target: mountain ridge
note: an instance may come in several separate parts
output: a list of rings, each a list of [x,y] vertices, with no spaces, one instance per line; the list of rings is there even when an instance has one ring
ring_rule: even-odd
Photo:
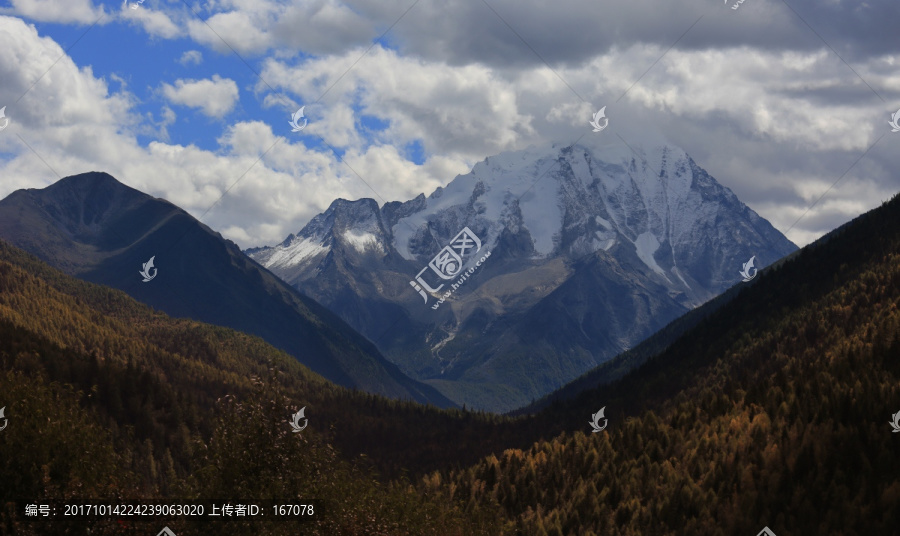
[[[430,387],[410,379],[378,352],[377,348],[324,307],[284,283],[241,252],[239,248],[168,201],[156,199],[124,185],[108,174],[94,172],[68,177],[42,190],[17,190],[0,202],[0,237],[72,275],[127,291],[132,296],[174,316],[183,316],[242,330],[263,338],[291,354],[317,372],[338,383],[395,397],[404,397],[449,407],[454,404]],[[142,283],[137,269],[153,256],[157,271],[152,281]]]
[[[142,501],[179,504],[189,492],[208,498],[239,489],[258,498],[273,490],[325,502],[317,522],[322,534],[370,530],[373,523],[414,534],[645,534],[649,525],[662,534],[734,535],[768,525],[778,534],[887,534],[900,520],[900,469],[888,420],[900,398],[900,195],[756,276],[752,283],[732,289],[737,295],[646,363],[619,380],[519,419],[428,408],[339,389],[253,337],[188,320],[169,319],[113,289],[71,278],[0,241],[0,391],[11,397],[10,422],[0,446],[4,499],[94,499],[143,489]],[[377,487],[373,474],[340,465],[320,441],[326,433],[351,436],[365,453],[378,444],[379,457],[445,467],[418,480]],[[286,430],[289,413],[311,400],[310,427],[302,438]],[[65,519],[52,532],[24,523],[16,535],[72,533]],[[587,421],[603,406],[609,423],[602,432],[592,434]],[[18,508],[0,511],[1,524],[21,520]],[[296,527],[266,526],[272,534],[290,534]],[[273,365],[288,373],[259,381]],[[209,527],[190,527],[178,534],[209,534]],[[491,452],[470,466],[471,449]],[[47,346],[44,339],[65,343],[62,348]],[[437,457],[419,441],[442,450]],[[203,472],[184,473],[184,463]]]
[[[797,248],[680,150],[670,144],[632,151],[593,140],[573,146],[527,149],[489,157],[428,196],[378,206],[372,199],[338,200],[279,245],[244,251],[291,285],[325,305],[376,344],[382,352],[410,376],[435,386],[456,402],[502,412],[528,403],[635,345],[671,321],[739,282],[739,266],[753,255],[760,269]],[[430,259],[465,228],[482,243],[477,258],[490,251],[490,260],[480,266],[438,311],[429,310],[451,284],[425,269]],[[465,258],[463,268],[473,269],[475,259]],[[328,228],[329,221],[339,223],[336,233]]]
[[[513,448],[486,458],[474,466],[426,478],[428,493],[451,493],[475,512],[480,506],[504,508],[506,519],[527,534],[645,534],[648,526],[660,534],[742,534],[768,525],[777,534],[890,534],[900,520],[900,466],[893,455],[897,442],[891,426],[900,390],[900,196],[842,226],[759,275],[751,284],[731,290],[734,294],[639,365],[618,378],[544,405],[524,421],[545,435],[528,449]],[[587,421],[602,407],[609,422],[603,432],[592,433]]]

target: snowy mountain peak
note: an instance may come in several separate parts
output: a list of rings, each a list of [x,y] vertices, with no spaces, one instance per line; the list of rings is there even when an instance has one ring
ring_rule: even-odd
[[[489,157],[428,196],[401,203],[388,203],[380,211],[374,199],[336,200],[298,233],[278,246],[247,251],[267,268],[294,269],[318,259],[336,247],[346,247],[360,254],[373,253],[383,256],[393,249],[410,262],[428,260],[465,226],[473,230],[490,250],[496,248],[502,236],[517,236],[515,256],[538,260],[560,257],[575,258],[620,246],[627,247],[648,270],[683,290],[694,286],[684,274],[685,263],[695,263],[707,254],[722,261],[729,251],[743,247],[740,228],[758,227],[756,235],[777,236],[775,230],[702,169],[682,149],[670,143],[626,146],[589,137],[576,145],[533,147]],[[717,251],[698,251],[697,242],[702,236],[734,232],[735,246],[719,245]],[[727,212],[734,220],[731,226],[719,218]],[[707,238],[705,248],[714,247]]]
[[[634,152],[622,143],[601,143],[594,140],[572,146],[535,147],[490,157],[475,165],[470,173],[458,176],[444,188],[428,197],[425,208],[397,221],[393,227],[394,245],[403,258],[414,259],[427,255],[432,250],[417,248],[425,229],[445,240],[464,226],[479,230],[485,243],[493,248],[504,231],[527,232],[532,244],[531,257],[547,259],[561,254],[580,256],[600,250],[608,250],[617,243],[630,242],[638,257],[648,268],[664,277],[672,266],[664,267],[655,259],[659,248],[664,246],[671,251],[664,254],[673,258],[684,252],[674,250],[688,238],[696,236],[695,227],[713,222],[722,202],[737,198],[699,168],[682,149],[672,145],[634,146]],[[741,204],[741,211],[750,211]]]
[[[374,200],[337,201],[284,245],[247,252],[282,278],[338,314],[419,379],[440,379],[458,403],[491,399],[493,407],[508,408],[511,392],[525,403],[637,343],[678,316],[742,281],[737,271],[752,255],[762,268],[797,248],[700,167],[681,149],[671,143],[611,144],[590,136],[574,146],[532,147],[487,158],[443,187],[409,201],[388,203],[379,210]],[[461,280],[447,281],[432,264],[465,227],[476,235],[491,261]],[[432,284],[441,286],[441,301],[416,287],[434,273]]]
[[[325,212],[316,216],[296,235],[292,234],[284,241],[276,246],[250,249],[245,252],[266,268],[273,269],[294,271],[316,262],[327,255],[334,247],[347,247],[361,254],[371,252],[384,256],[386,252],[387,239],[377,203],[372,199],[363,199],[352,201],[337,198]]]

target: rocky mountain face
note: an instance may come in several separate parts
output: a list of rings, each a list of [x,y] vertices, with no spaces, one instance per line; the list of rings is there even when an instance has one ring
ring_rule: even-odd
[[[379,206],[373,199],[338,200],[297,233],[276,246],[251,249],[244,252],[290,284],[329,308],[376,344],[383,353],[409,375],[430,384],[457,403],[494,410],[513,409],[547,393],[630,348],[681,315],[742,281],[743,264],[754,258],[748,275],[794,251],[797,247],[706,172],[682,150],[672,145],[636,147],[634,152],[623,145],[604,145],[591,139],[573,146],[536,148],[489,157],[429,196]]]
[[[231,328],[257,336],[293,356],[315,372],[336,383],[395,398],[411,399],[443,406],[454,405],[433,388],[411,379],[381,355],[375,346],[324,307],[300,293],[246,257],[238,247],[169,202],[152,197],[124,185],[106,173],[92,172],[62,179],[48,188],[15,191],[0,202],[0,237],[70,275],[119,289],[173,317],[185,317]]]

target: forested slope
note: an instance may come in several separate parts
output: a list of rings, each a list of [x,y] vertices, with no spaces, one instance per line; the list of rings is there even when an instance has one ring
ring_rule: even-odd
[[[900,405],[900,201],[898,197],[764,274],[638,369],[615,382],[554,403],[536,415],[511,419],[396,402],[335,387],[256,338],[191,321],[170,319],[114,291],[67,277],[15,249],[0,243],[0,390],[11,423],[0,441],[0,470],[4,531],[42,535],[5,504],[15,499],[115,497],[161,500],[243,495],[320,499],[322,516],[300,533],[339,534],[707,535],[756,534],[766,525],[779,535],[863,535],[895,533],[900,520],[900,464],[896,455],[900,434],[892,434],[888,421]],[[296,534],[268,521],[216,533]],[[286,427],[289,414],[306,405],[310,426],[296,437]],[[610,425],[601,433],[588,434],[590,414],[605,406]],[[210,528],[190,525],[177,534],[209,534]],[[94,526],[94,534],[116,534],[117,526]],[[417,490],[400,476],[405,469],[415,478]]]
[[[0,440],[0,534],[48,534],[85,533],[78,520],[60,519],[52,526],[26,523],[13,501],[89,500],[166,502],[195,499],[316,499],[320,508],[316,523],[305,526],[310,534],[464,534],[494,534],[490,524],[463,517],[453,503],[422,498],[397,476],[402,468],[432,469],[446,462],[445,452],[457,452],[472,461],[490,451],[487,442],[469,441],[470,449],[458,449],[447,438],[459,431],[491,438],[494,418],[394,401],[335,386],[257,338],[189,320],[173,319],[139,304],[121,292],[68,277],[19,250],[0,242],[0,403],[9,422]],[[245,527],[256,534],[294,534],[296,529],[269,521]],[[291,413],[305,405],[309,424],[302,434],[291,434],[288,422]],[[118,534],[122,527],[110,521],[91,526],[94,534]],[[208,534],[212,528],[180,525],[177,534]],[[129,527],[148,533],[156,524],[148,520]],[[239,525],[230,526],[219,534],[241,533]]]
[[[889,420],[900,404],[900,196],[849,224],[827,240],[805,250],[758,281],[640,368],[616,383],[586,392],[573,400],[556,403],[529,424],[547,430],[569,430],[558,437],[524,450],[510,449],[463,471],[430,475],[424,488],[465,501],[472,513],[486,506],[500,506],[520,534],[714,535],[755,534],[768,525],[777,535],[849,535],[893,534],[900,530],[900,434],[893,434]],[[589,433],[589,415],[605,405],[610,426],[602,433]]]

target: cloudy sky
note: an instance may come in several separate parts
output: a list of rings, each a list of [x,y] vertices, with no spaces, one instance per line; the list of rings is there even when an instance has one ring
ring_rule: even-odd
[[[812,0],[554,0],[245,0],[106,2],[87,0],[3,0],[0,4],[0,103],[10,124],[0,132],[0,198],[19,188],[42,188],[62,177],[93,170],[105,171],[134,188],[172,201],[244,248],[279,242],[337,199],[406,200],[444,185],[487,156],[532,145],[569,144],[588,132],[592,112],[605,105],[611,128],[603,133],[636,145],[659,134],[687,151],[697,163],[800,246],[900,192],[900,136],[887,124],[900,105],[900,1],[886,0],[851,2]],[[294,133],[288,123],[301,105],[308,126]]]

